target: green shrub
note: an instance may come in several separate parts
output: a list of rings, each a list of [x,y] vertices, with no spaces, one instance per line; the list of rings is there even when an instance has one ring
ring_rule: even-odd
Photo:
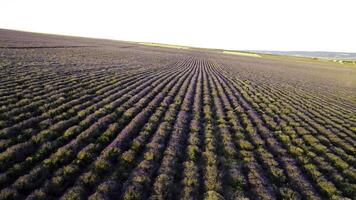
[[[128,163],[130,163],[134,160],[136,152],[132,150],[130,150],[126,151],[125,153],[123,153],[121,158],[123,158],[121,159]]]
[[[324,180],[320,181],[319,180],[317,184],[326,196],[331,197],[337,193],[337,190],[335,186],[331,182]]]
[[[240,149],[244,150],[248,150],[250,151],[254,149],[253,145],[248,141],[242,139],[238,141],[238,146],[239,144]]]
[[[204,200],[224,200],[223,196],[218,193],[214,191],[207,191],[204,195]]]

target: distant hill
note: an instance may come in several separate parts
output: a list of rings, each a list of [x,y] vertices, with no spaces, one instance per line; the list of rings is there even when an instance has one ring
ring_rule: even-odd
[[[324,58],[328,59],[347,60],[356,60],[356,53],[340,52],[333,52],[313,51],[256,51],[252,50],[248,52],[265,53],[270,54],[285,55],[296,56],[307,57]]]

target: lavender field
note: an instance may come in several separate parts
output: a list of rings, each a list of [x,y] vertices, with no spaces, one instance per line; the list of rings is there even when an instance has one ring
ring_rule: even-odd
[[[289,60],[285,58],[253,57],[223,54],[219,51],[204,49],[162,47],[129,42],[70,37],[0,30],[0,199],[191,199],[267,199],[356,199],[356,67],[342,64],[308,60]]]

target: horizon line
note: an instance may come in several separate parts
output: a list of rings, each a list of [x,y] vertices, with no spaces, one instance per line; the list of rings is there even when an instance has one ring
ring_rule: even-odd
[[[76,35],[60,33],[48,32],[31,31],[22,29],[4,28],[0,27],[1,30],[15,31],[28,33],[41,34],[57,36],[70,37],[81,38],[97,40],[105,40],[121,42],[134,43],[150,43],[154,44],[171,45],[185,47],[201,49],[220,50],[232,51],[253,52],[304,52],[308,52],[313,53],[317,52],[330,53],[356,53],[356,50],[355,52],[351,51],[336,51],[314,50],[286,50],[264,49],[260,50],[246,49],[226,49],[222,48],[206,47],[186,45],[182,44],[170,43],[165,43],[153,41],[139,41],[125,40],[113,38],[98,37],[92,36]]]

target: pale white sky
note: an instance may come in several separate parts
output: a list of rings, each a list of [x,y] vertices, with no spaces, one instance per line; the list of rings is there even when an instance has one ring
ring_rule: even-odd
[[[214,0],[90,0],[0,0],[0,28],[23,30],[29,31],[104,38],[132,41],[156,42],[203,47],[248,50],[312,50],[356,52],[356,0],[350,0]]]

